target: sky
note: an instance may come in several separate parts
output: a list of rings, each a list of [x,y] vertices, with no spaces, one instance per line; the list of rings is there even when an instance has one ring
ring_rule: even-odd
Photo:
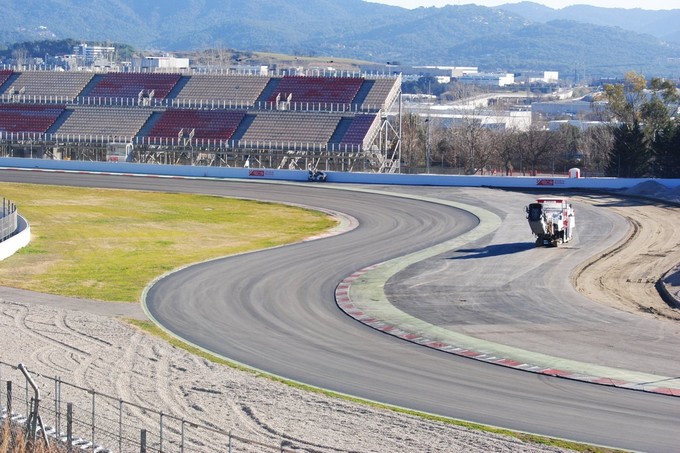
[[[579,0],[530,0],[536,3],[539,3],[552,8],[557,9],[576,4],[584,4],[601,7],[612,8],[641,8],[653,10],[667,9],[680,9],[680,2],[676,0]],[[369,0],[376,3],[380,3],[412,9],[422,6],[428,7],[431,6],[460,5],[473,3],[482,6],[496,6],[508,3],[518,3],[518,0]]]

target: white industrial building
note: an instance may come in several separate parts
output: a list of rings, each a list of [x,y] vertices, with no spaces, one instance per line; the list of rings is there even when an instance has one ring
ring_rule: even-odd
[[[189,69],[189,58],[177,58],[173,56],[150,56],[148,57],[143,57],[140,59],[135,59],[133,65],[135,68],[139,68],[143,70],[150,70],[152,71],[161,69],[180,70],[184,70]]]
[[[103,46],[93,46],[84,43],[73,47],[73,54],[77,60],[78,65],[91,65],[103,62],[113,62],[115,55],[115,47]]]
[[[418,115],[422,118],[432,119],[436,123],[445,127],[455,127],[464,125],[471,121],[485,128],[501,130],[509,129],[522,130],[527,130],[531,127],[532,119],[532,115],[530,109],[505,111],[489,108],[471,108],[471,106],[455,105],[439,105],[413,104],[403,106],[404,113],[413,113]]]
[[[580,117],[594,113],[598,107],[591,102],[583,100],[570,100],[572,101],[552,102],[536,102],[531,105],[532,111],[536,114],[540,115],[545,118],[551,118],[567,116],[572,117]]]
[[[515,84],[514,74],[508,73],[471,73],[469,74],[465,74],[457,78],[457,82],[461,83],[482,86],[504,87],[505,86]]]
[[[536,71],[534,72],[523,72],[517,75],[515,78],[517,82],[525,83],[529,84],[536,83],[545,83],[550,84],[559,82],[559,71]]]

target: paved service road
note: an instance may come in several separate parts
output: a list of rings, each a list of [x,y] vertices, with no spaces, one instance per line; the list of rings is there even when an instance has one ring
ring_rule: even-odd
[[[339,236],[209,262],[190,267],[158,281],[148,292],[148,311],[169,330],[205,348],[258,369],[331,390],[422,411],[529,432],[640,451],[669,452],[680,446],[680,398],[594,385],[518,371],[458,357],[405,342],[366,327],[340,312],[334,302],[334,290],[339,281],[359,268],[412,252],[457,236],[475,227],[477,219],[462,211],[430,203],[385,195],[335,190],[328,186],[276,184],[16,172],[2,172],[1,180],[204,193],[298,203],[345,212],[359,220],[357,229]],[[493,234],[474,243],[474,249],[483,249]],[[588,246],[588,238],[581,238],[581,245]],[[470,195],[471,188],[460,193]]]

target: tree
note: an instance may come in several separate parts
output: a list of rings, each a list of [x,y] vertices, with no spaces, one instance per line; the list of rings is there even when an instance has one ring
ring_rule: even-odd
[[[604,174],[613,145],[614,141],[613,128],[607,125],[604,125],[587,128],[580,136],[578,142],[578,149],[583,155],[583,170],[589,172],[590,176],[595,176]]]
[[[418,114],[411,112],[403,114],[402,123],[402,132],[401,136],[402,144],[402,158],[410,172],[424,162],[426,138],[423,119]]]
[[[635,121],[632,126],[628,124],[622,124],[618,127],[614,129],[614,143],[608,164],[605,170],[606,176],[628,178],[637,178],[650,176],[650,166],[651,162],[650,151],[643,129],[639,122]]]
[[[677,119],[676,121],[667,123],[666,127],[658,131],[652,144],[653,164],[653,172],[655,176],[663,178],[676,178],[680,177],[680,124]]]
[[[12,52],[12,57],[16,66],[20,68],[25,65],[28,57],[28,50],[24,47],[16,47]]]
[[[658,157],[666,158],[669,151],[664,151],[673,135],[672,117],[678,110],[679,95],[677,87],[671,81],[653,78],[648,84],[644,76],[629,71],[623,84],[605,85],[604,90],[608,102],[610,115],[622,124],[614,131],[614,147],[611,158],[616,159],[607,166],[607,173],[611,175],[618,174],[622,176],[643,175],[655,176],[652,171],[662,170],[663,166],[652,161]],[[629,168],[635,161],[641,166],[637,169]],[[630,155],[634,152],[640,153],[636,156]],[[622,140],[632,140],[623,144]],[[663,142],[657,144],[657,139]]]
[[[474,174],[479,173],[483,174],[485,169],[490,161],[493,154],[493,141],[492,132],[484,126],[479,118],[471,117],[464,117],[460,124],[454,126],[452,133],[454,147],[458,152],[466,174]]]
[[[523,160],[527,160],[532,174],[536,173],[546,157],[551,155],[554,149],[558,146],[557,135],[549,130],[544,129],[532,123],[532,126],[526,131],[521,132],[518,137],[518,145]]]
[[[642,114],[641,113],[643,103],[645,102],[644,91],[646,87],[646,80],[644,76],[631,71],[626,74],[624,83],[614,84],[604,84],[604,90],[605,96],[608,102],[608,111],[614,120],[630,125],[637,121],[641,121]]]
[[[514,166],[513,162],[519,162],[517,152],[517,132],[513,130],[501,130],[496,132],[495,137],[495,142],[497,146],[497,156],[502,174],[506,176],[511,176],[514,171]]]

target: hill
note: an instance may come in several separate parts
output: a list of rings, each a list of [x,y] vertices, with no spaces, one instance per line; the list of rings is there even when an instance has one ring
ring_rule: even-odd
[[[338,58],[356,58],[380,63],[398,61],[404,64],[428,64],[478,66],[482,70],[516,71],[522,69],[558,70],[565,74],[586,72],[590,76],[619,76],[629,70],[655,75],[677,75],[680,44],[645,34],[625,31],[624,26],[635,26],[644,31],[640,21],[635,22],[626,11],[611,10],[604,8],[554,10],[529,2],[492,8],[470,5],[408,9],[356,0],[260,0],[252,3],[236,0],[166,1],[162,3],[151,0],[28,0],[0,0],[4,6],[0,21],[0,41],[6,43],[39,39],[73,39],[104,42],[125,42],[137,48],[167,51],[182,51],[221,48],[310,56],[323,55]],[[668,22],[663,32],[671,36],[678,27],[654,12],[645,12],[645,27],[660,30],[662,21]]]
[[[618,8],[603,8],[586,5],[574,5],[559,9],[550,8],[534,2],[522,2],[503,5],[497,8],[522,16],[533,22],[549,22],[555,20],[571,20],[595,25],[616,27],[642,34],[648,34],[662,40],[680,44],[680,9],[658,10],[645,10],[641,8],[630,9]]]

